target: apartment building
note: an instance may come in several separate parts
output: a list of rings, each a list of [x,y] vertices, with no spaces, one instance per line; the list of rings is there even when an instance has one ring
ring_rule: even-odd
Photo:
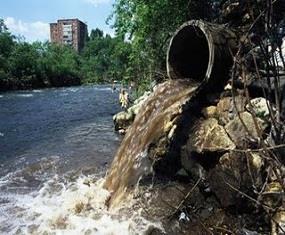
[[[69,45],[71,46],[78,52],[82,50],[84,46],[86,38],[88,34],[87,25],[81,21],[77,19],[60,19],[55,23],[51,23],[50,26],[50,36],[51,42],[52,42],[65,45]]]

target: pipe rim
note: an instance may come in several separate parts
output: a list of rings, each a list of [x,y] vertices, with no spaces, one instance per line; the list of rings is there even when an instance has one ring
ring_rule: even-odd
[[[213,44],[213,39],[211,34],[206,32],[206,25],[203,21],[197,20],[191,20],[182,24],[175,32],[170,41],[169,46],[167,52],[167,73],[170,79],[173,79],[173,69],[171,65],[168,63],[169,59],[170,51],[173,44],[173,42],[174,38],[178,35],[181,30],[187,27],[191,27],[190,26],[194,27],[198,27],[203,33],[206,38],[208,46],[209,54],[207,69],[205,75],[203,79],[207,81],[210,77],[212,71],[214,60],[214,52],[215,52]]]

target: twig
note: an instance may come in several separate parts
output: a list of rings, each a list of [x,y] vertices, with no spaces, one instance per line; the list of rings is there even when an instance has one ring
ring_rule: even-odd
[[[197,185],[201,182],[202,178],[199,178],[195,184],[191,189],[186,195],[183,200],[179,203],[178,207],[173,207],[177,209],[168,217],[171,218],[179,211],[181,207],[189,197],[197,186],[199,186]]]
[[[274,211],[274,209],[255,199],[243,192],[236,188],[226,181],[225,182],[229,187],[242,195],[248,199],[254,202],[258,205],[260,205],[264,207],[265,208],[270,211]]]
[[[242,153],[251,152],[259,152],[264,151],[264,148],[260,148],[256,149],[234,149],[229,151]],[[281,144],[279,145],[272,146],[270,147],[266,147],[267,150],[273,150],[283,148],[285,148],[285,144]]]
[[[281,223],[278,223],[275,219],[271,217],[271,219],[277,226],[282,232],[284,235],[285,233],[285,232],[283,228],[280,224]]]
[[[236,234],[232,231],[224,228],[223,227],[213,226],[214,229],[223,231],[231,234]]]

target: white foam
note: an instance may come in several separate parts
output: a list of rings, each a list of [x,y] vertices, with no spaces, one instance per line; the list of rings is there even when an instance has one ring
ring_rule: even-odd
[[[5,96],[1,95],[0,94],[0,98],[3,98]]]
[[[0,132],[0,137],[4,137],[4,133]]]
[[[17,94],[18,97],[33,97],[33,94]]]
[[[131,216],[127,215],[117,214],[118,212],[112,212],[108,210],[105,204],[111,194],[102,187],[104,180],[102,179],[95,181],[93,178],[81,177],[75,182],[66,184],[60,181],[59,177],[55,176],[54,178],[45,183],[45,184],[36,195],[28,195],[24,197],[20,196],[14,196],[12,205],[16,208],[21,208],[16,215],[13,215],[13,220],[8,221],[7,213],[1,213],[0,218],[1,224],[14,223],[9,225],[13,229],[5,232],[13,234],[17,232],[21,234],[58,234],[62,235],[93,234],[99,235],[122,234],[126,235],[131,234],[143,234],[149,229],[155,227],[159,227],[159,225],[150,222],[141,217],[139,212],[134,212]]]
[[[68,88],[66,89],[64,90],[66,91],[76,92],[81,88]]]
[[[44,90],[40,90],[36,89],[31,91],[34,93],[42,93],[43,91]]]
[[[104,91],[112,91],[114,89],[110,88],[96,88],[96,89]]]

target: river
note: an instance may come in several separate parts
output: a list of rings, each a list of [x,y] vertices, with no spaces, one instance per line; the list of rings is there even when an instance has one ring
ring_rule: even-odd
[[[106,217],[102,212],[97,224],[93,221],[99,209],[102,210],[102,202],[106,196],[107,192],[100,188],[100,179],[109,165],[122,138],[113,131],[112,116],[121,109],[118,104],[118,92],[112,92],[111,86],[84,86],[78,87],[9,92],[0,94],[0,234],[106,234],[116,223],[110,217]],[[82,208],[86,200],[94,207],[88,210],[88,215],[84,214]],[[124,229],[129,225],[117,221],[119,227]]]

